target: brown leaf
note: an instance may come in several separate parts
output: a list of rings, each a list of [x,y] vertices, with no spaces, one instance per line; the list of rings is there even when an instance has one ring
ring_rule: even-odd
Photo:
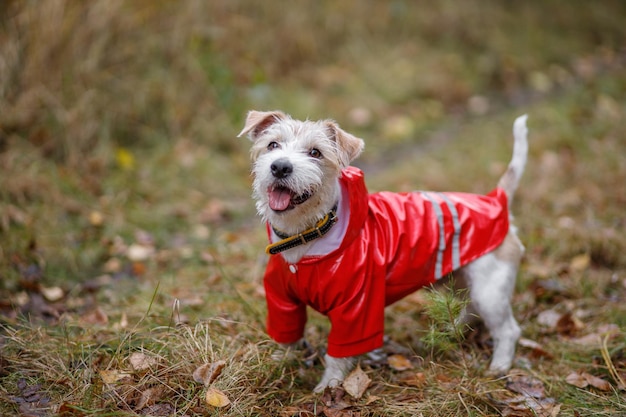
[[[532,350],[532,356],[536,358],[544,357],[545,358],[552,359],[554,356],[549,352],[544,349],[542,345],[537,342],[530,339],[520,338],[518,342],[519,346],[528,348]]]
[[[343,387],[349,395],[356,399],[360,398],[371,383],[371,379],[367,375],[361,368],[360,366],[357,366],[345,379],[343,383]]]
[[[404,356],[400,354],[394,354],[387,358],[389,366],[393,369],[397,371],[401,371],[411,369],[413,368],[413,366],[409,359]]]
[[[580,388],[585,388],[590,385],[602,391],[609,391],[611,387],[610,383],[603,379],[590,374],[586,372],[572,372],[565,379],[568,384],[576,386]]]
[[[539,380],[530,376],[522,374],[516,374],[509,377],[506,384],[506,388],[512,391],[528,397],[539,398],[545,398],[544,384]]]
[[[88,324],[93,324],[106,325],[108,322],[108,315],[99,307],[95,307],[97,308],[83,316],[82,321]]]
[[[559,414],[561,405],[557,403],[553,398],[536,398],[519,395],[506,401],[506,406],[502,411],[502,416],[513,417],[555,417]]]
[[[561,316],[558,320],[556,324],[556,329],[559,334],[567,336],[572,335],[584,328],[584,324],[576,317],[569,311]]]
[[[221,391],[215,388],[209,387],[207,390],[205,397],[205,401],[208,405],[220,408],[228,406],[230,402],[229,398]]]
[[[610,340],[620,333],[619,327],[615,324],[605,324],[601,325],[597,328],[597,332],[588,334],[577,338],[571,338],[570,341],[579,345],[586,346],[600,346],[603,336],[608,336]]]
[[[414,374],[412,374],[402,379],[401,378],[399,382],[405,385],[414,386],[418,388],[419,388],[423,387],[426,383],[426,375],[422,372],[418,372]]]
[[[80,405],[64,402],[60,406],[57,412],[59,417],[84,417],[85,415],[80,409]]]
[[[586,380],[583,376],[583,375],[577,372],[571,372],[565,379],[566,382],[571,385],[575,386],[579,388],[584,388],[588,386],[588,382]]]
[[[163,387],[153,387],[147,389],[143,391],[135,409],[140,410],[146,407],[154,404],[161,399],[165,391]]]
[[[208,386],[210,384],[219,377],[223,369],[226,365],[226,362],[224,360],[220,360],[210,364],[204,364],[197,368],[193,373],[193,377],[194,381],[201,383]]]

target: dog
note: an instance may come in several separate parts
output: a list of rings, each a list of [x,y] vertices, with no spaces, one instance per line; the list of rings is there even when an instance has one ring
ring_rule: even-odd
[[[458,322],[469,322],[480,316],[493,339],[494,345],[489,371],[500,375],[510,369],[521,330],[514,317],[510,304],[520,261],[524,252],[508,209],[525,167],[528,152],[526,115],[517,118],[513,125],[514,142],[512,159],[494,191],[486,195],[425,192],[398,193],[384,192],[368,194],[361,171],[349,165],[364,149],[364,141],[343,130],[333,120],[299,121],[280,111],[250,111],[239,137],[246,135],[252,142],[251,152],[254,198],[258,212],[266,225],[269,241],[266,252],[270,255],[264,278],[268,312],[267,333],[284,348],[293,348],[302,344],[307,305],[329,317],[331,323],[323,376],[313,391],[318,392],[339,386],[354,366],[359,355],[379,350],[383,343],[384,310],[386,306],[423,287],[440,282],[453,273],[457,285],[467,289],[469,301]]]

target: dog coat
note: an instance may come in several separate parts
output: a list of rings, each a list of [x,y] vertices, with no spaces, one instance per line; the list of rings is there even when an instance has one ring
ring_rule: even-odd
[[[424,192],[399,193],[383,192],[368,194],[362,172],[353,166],[342,170],[340,181],[343,199],[349,202],[349,222],[336,248],[326,253],[305,256],[295,264],[290,264],[279,254],[270,257],[265,273],[264,280],[268,310],[267,325],[268,334],[279,343],[292,343],[302,338],[307,315],[306,305],[329,317],[331,325],[328,341],[328,354],[334,357],[356,356],[383,346],[384,307],[425,286],[431,284],[462,266],[493,250],[501,244],[509,229],[506,193],[498,187],[488,195]],[[272,241],[271,227],[267,227]]]

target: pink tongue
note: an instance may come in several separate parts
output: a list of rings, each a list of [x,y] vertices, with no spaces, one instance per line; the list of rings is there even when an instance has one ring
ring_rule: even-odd
[[[291,193],[286,189],[274,189],[269,192],[269,205],[271,209],[277,211],[281,211],[286,210],[289,206],[291,202]]]

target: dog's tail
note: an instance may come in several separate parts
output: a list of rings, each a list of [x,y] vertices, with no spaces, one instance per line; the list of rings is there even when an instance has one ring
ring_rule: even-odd
[[[515,121],[513,127],[514,142],[513,155],[506,171],[500,179],[498,183],[498,187],[503,189],[507,195],[509,206],[512,204],[513,197],[523,173],[527,159],[528,149],[528,143],[527,139],[528,129],[526,125],[527,115],[521,115]]]

